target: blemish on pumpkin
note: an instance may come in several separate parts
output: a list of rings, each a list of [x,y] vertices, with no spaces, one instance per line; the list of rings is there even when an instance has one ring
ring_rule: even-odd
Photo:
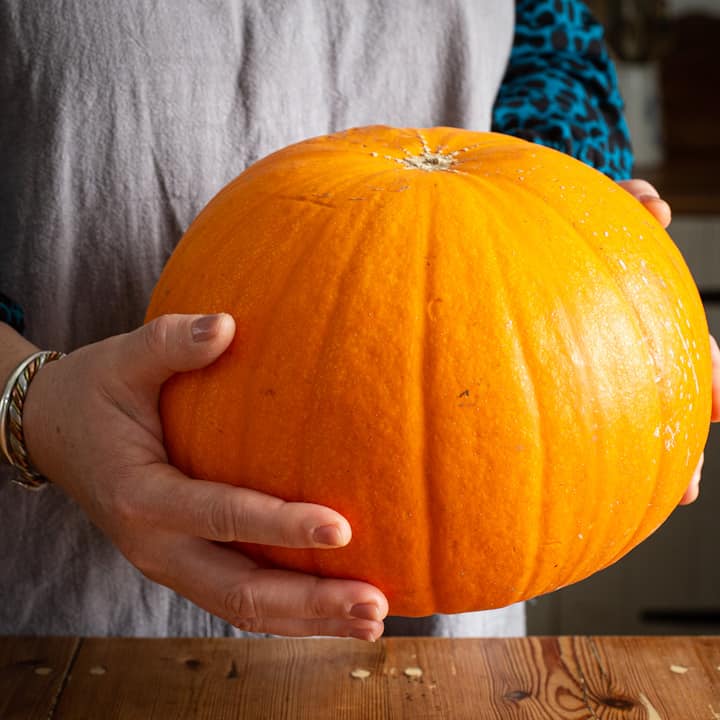
[[[436,321],[437,319],[436,312],[437,314],[437,305],[443,302],[441,298],[437,297],[428,302],[427,307],[427,313],[431,320]],[[426,266],[430,267],[430,261],[428,258],[426,261]]]
[[[464,391],[460,393],[457,397],[459,398],[464,397],[469,397],[470,393],[468,389],[465,389]]]
[[[286,195],[277,197],[288,200],[306,203],[330,209],[336,209],[335,205],[329,202],[325,202],[317,198],[322,197],[320,196],[315,197],[307,196],[294,196]]]

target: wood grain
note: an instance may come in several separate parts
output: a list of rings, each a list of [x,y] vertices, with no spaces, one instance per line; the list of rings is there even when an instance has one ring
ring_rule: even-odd
[[[50,718],[157,719],[293,718],[347,720],[448,718],[452,720],[521,718],[529,720],[720,720],[720,638],[559,637],[533,637],[510,639],[389,638],[370,645],[354,640],[116,639],[56,640],[8,640],[2,646],[0,718]],[[65,674],[35,675],[34,667],[65,668]],[[352,677],[357,669],[370,673],[365,679]]]
[[[0,638],[0,719],[5,720],[33,720],[37,718],[44,720],[50,717],[62,691],[69,671],[80,644],[78,638]]]

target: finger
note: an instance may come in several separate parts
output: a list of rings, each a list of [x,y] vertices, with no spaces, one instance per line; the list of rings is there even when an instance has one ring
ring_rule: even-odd
[[[351,580],[320,578],[286,570],[261,568],[236,550],[196,538],[167,534],[150,548],[152,556],[134,563],[151,579],[171,587],[195,603],[236,626],[255,632],[271,632],[265,619],[272,618],[276,629],[282,620],[285,633],[295,627],[297,633],[310,631],[314,634],[331,634],[347,635],[358,627],[373,630],[377,638],[382,631],[382,620],[388,613],[387,600],[379,589],[367,583]]]
[[[239,629],[247,632],[262,633],[292,637],[329,636],[336,637],[348,637],[371,642],[376,640],[384,633],[384,625],[382,621],[378,622],[359,620],[349,623],[345,621],[329,619],[321,620],[290,620],[283,618],[265,618],[257,622],[247,622],[234,625]]]
[[[232,316],[226,313],[220,313],[213,315],[163,315],[134,331],[114,338],[111,347],[115,350],[112,362],[128,385],[137,384],[157,388],[174,373],[201,368],[213,362],[227,349],[235,333],[235,324]]]
[[[652,197],[644,197],[642,196],[637,198],[657,220],[661,224],[663,228],[667,228],[670,224],[672,219],[672,214],[671,209],[668,203],[660,198]]]
[[[659,198],[660,194],[652,184],[646,180],[638,178],[635,178],[621,181],[617,183],[636,198],[642,196]]]
[[[667,228],[671,222],[672,216],[671,208],[667,202],[661,199],[657,190],[652,184],[645,180],[639,179],[631,179],[617,183],[631,194],[648,209],[663,227]]]
[[[712,366],[712,404],[711,421],[716,422],[720,421],[720,349],[715,338],[711,334],[710,339]]]
[[[698,498],[701,479],[702,469],[704,461],[704,454],[702,454],[699,462],[691,480],[691,481],[681,499],[678,505],[688,505],[694,502]]]
[[[188,478],[175,468],[169,465],[158,463],[145,468],[153,473],[149,481],[118,492],[123,504],[123,512],[130,524],[144,525],[221,542],[238,541],[278,546],[303,548],[344,546],[350,541],[352,533],[348,521],[334,510],[317,504],[290,502],[250,489],[235,487],[227,484]]]
[[[699,481],[697,482],[693,481],[688,487],[685,492],[679,503],[679,505],[683,506],[691,504],[696,501],[699,496]]]

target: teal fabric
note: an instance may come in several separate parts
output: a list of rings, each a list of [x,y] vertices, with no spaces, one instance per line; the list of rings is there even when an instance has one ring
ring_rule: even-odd
[[[24,330],[24,312],[18,304],[4,294],[0,293],[0,322],[5,322],[22,334]]]
[[[592,166],[617,181],[631,177],[633,158],[628,128],[623,115],[623,103],[618,87],[615,69],[604,41],[604,30],[591,13],[587,5],[579,0],[518,0],[514,42],[507,70],[494,108],[493,129],[561,150]]]

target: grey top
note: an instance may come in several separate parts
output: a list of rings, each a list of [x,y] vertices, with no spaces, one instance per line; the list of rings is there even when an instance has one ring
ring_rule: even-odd
[[[43,348],[66,350],[138,326],[157,276],[185,228],[217,190],[259,157],[299,139],[353,126],[381,123],[417,127],[444,125],[489,129],[492,105],[511,49],[514,5],[506,0],[179,0],[168,2],[87,0],[2,0],[0,14],[0,288],[25,306],[28,338]],[[219,635],[240,633],[170,591],[143,578],[57,487],[34,495],[10,483],[4,474],[0,481],[0,633],[122,635]],[[464,635],[505,635],[525,632],[521,605],[499,611],[388,622],[388,633]]]

